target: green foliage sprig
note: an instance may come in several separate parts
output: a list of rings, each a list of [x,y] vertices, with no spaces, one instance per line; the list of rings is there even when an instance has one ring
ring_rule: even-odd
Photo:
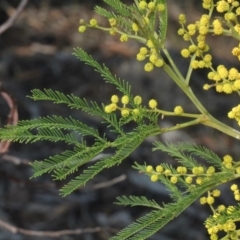
[[[211,84],[204,84],[203,89],[207,90],[214,87],[217,92],[226,94],[235,93],[240,94],[240,74],[236,68],[227,69],[224,65],[213,66],[212,60],[213,56],[209,52],[210,48],[207,42],[207,36],[211,34],[231,37],[238,41],[238,46],[233,48],[231,54],[240,60],[240,26],[239,22],[240,8],[239,0],[203,0],[202,5],[206,12],[194,23],[186,24],[186,17],[183,13],[179,17],[180,28],[177,34],[190,44],[180,52],[182,57],[190,59],[186,77],[176,65],[165,45],[167,37],[168,17],[167,8],[168,4],[166,0],[135,0],[132,5],[127,5],[118,0],[104,0],[114,11],[97,6],[95,8],[96,13],[108,19],[110,27],[100,26],[96,19],[91,19],[88,24],[84,19],[80,20],[79,32],[83,33],[89,28],[94,28],[115,35],[120,34],[120,42],[125,42],[129,39],[134,39],[143,44],[136,56],[137,61],[145,61],[144,70],[148,72],[158,68],[163,69],[196,107],[198,113],[185,113],[183,106],[177,106],[172,110],[160,109],[155,99],[150,99],[147,106],[142,105],[142,96],[133,96],[131,92],[131,86],[125,81],[115,77],[105,65],[101,65],[80,48],[74,49],[74,55],[86,64],[92,67],[102,76],[106,83],[114,85],[118,93],[110,97],[110,103],[106,105],[91,101],[49,89],[41,90],[34,89],[30,98],[37,101],[50,101],[56,104],[64,104],[69,107],[101,118],[104,125],[115,135],[115,139],[108,139],[107,134],[100,135],[98,131],[85,123],[71,117],[50,116],[36,119],[19,121],[18,126],[10,126],[0,129],[0,139],[4,141],[15,141],[23,143],[31,143],[44,140],[53,142],[62,141],[71,146],[73,150],[67,150],[43,160],[34,161],[31,165],[34,171],[33,177],[38,177],[47,173],[51,174],[54,180],[61,180],[78,171],[84,165],[107,150],[111,150],[112,154],[100,158],[97,162],[92,164],[67,183],[60,191],[61,195],[65,196],[84,185],[103,170],[119,164],[131,154],[147,137],[164,133],[198,124],[202,124],[215,129],[236,139],[240,139],[240,132],[216,119],[210,114],[193,92],[190,85],[193,71],[200,68],[206,68],[208,72],[206,79],[210,80]],[[221,239],[239,239],[240,231],[237,227],[239,220],[240,205],[233,206],[215,205],[215,198],[219,197],[221,193],[217,188],[221,184],[240,178],[240,163],[227,154],[222,159],[210,150],[204,147],[186,143],[180,143],[176,145],[155,142],[153,151],[159,150],[167,153],[176,160],[176,167],[163,161],[156,166],[148,164],[142,165],[135,163],[134,168],[143,174],[148,175],[151,181],[164,183],[173,202],[160,204],[143,196],[126,196],[118,197],[116,204],[127,206],[141,206],[153,208],[148,214],[140,218],[111,238],[115,240],[129,239],[133,240],[146,239],[155,233],[183,211],[191,204],[199,198],[201,204],[208,204],[213,214],[204,222],[211,240],[218,240],[220,231],[226,234]],[[182,122],[168,128],[162,128],[159,122],[162,117],[182,117]],[[236,120],[240,126],[240,105],[236,105],[228,114],[228,118]],[[236,202],[240,201],[240,195],[238,185],[232,184],[231,189]],[[94,140],[92,146],[86,143],[86,136],[91,136]],[[133,129],[126,131],[125,125],[134,121]],[[214,17],[214,12],[220,16]]]

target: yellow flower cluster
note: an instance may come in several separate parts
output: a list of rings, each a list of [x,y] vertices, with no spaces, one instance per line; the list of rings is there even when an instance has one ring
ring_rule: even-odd
[[[152,109],[156,109],[157,105],[157,101],[153,99],[149,101],[149,107]]]
[[[185,28],[185,24],[186,20],[185,16],[181,13],[179,16],[179,23],[181,24],[181,28],[178,30],[178,34],[182,36],[185,41],[190,41],[190,45],[186,48],[182,49],[181,54],[184,58],[192,57],[191,58],[191,66],[193,69],[202,68],[208,68],[212,66],[211,62],[212,58],[210,54],[203,54],[209,50],[209,47],[207,43],[206,45],[205,39],[209,29],[209,16],[205,14],[201,16],[200,20],[190,24]],[[195,34],[196,36],[196,44],[193,38]]]
[[[176,106],[174,109],[174,113],[177,115],[181,115],[184,111],[182,107],[180,106]]]
[[[111,103],[107,105],[104,107],[104,111],[107,113],[111,113],[117,110],[120,110],[121,114],[122,117],[126,117],[131,114],[135,117],[132,119],[136,120],[136,117],[140,116],[140,112],[142,108],[141,103],[142,103],[142,99],[141,96],[136,96],[133,98],[133,102],[136,108],[131,109],[126,106],[129,104],[130,100],[129,96],[126,95],[122,96],[121,100],[120,101],[122,105],[123,106],[120,106],[118,105],[119,101],[119,97],[116,95],[112,95],[111,99]],[[157,106],[157,102],[155,99],[151,99],[148,104],[151,112],[151,110],[155,110]]]
[[[137,61],[142,61],[148,58],[149,62],[147,62],[144,66],[144,70],[148,72],[152,71],[155,67],[162,67],[164,63],[163,59],[161,57],[157,48],[157,47],[153,41],[156,41],[152,39],[147,39],[146,43],[146,47],[141,47],[139,52],[136,57]],[[156,4],[156,1],[149,1],[149,3],[143,0],[144,1],[139,1],[138,7],[142,10],[143,18],[143,20],[141,24],[143,26],[147,24],[149,24],[149,20],[148,15],[149,17],[150,12],[160,12],[165,10],[165,8],[163,4]],[[132,27],[135,28],[135,27],[136,26]],[[136,32],[134,29],[133,30]]]
[[[138,61],[142,61],[147,58],[149,60],[144,66],[144,70],[148,72],[152,71],[156,67],[162,67],[164,63],[159,51],[159,47],[161,39],[155,36],[156,33],[153,28],[152,33],[148,32],[147,37],[142,30],[145,26],[149,25],[150,21],[149,19],[151,15],[155,15],[165,10],[165,5],[160,3],[156,3],[156,1],[152,0],[148,2],[144,0],[140,0],[138,3],[138,7],[141,11],[142,18],[132,22],[130,26],[127,29],[125,25],[124,29],[121,24],[118,24],[119,19],[113,18],[108,19],[110,27],[111,28],[107,28],[99,26],[96,19],[91,19],[88,24],[83,21],[85,20],[80,20],[79,32],[82,33],[86,31],[87,27],[91,27],[98,28],[104,31],[108,31],[111,35],[115,35],[116,33],[120,34],[120,41],[125,42],[129,40],[129,38],[133,38],[140,37],[145,41],[146,47],[141,48],[139,53],[138,53],[136,57]],[[143,48],[146,50],[141,50]]]
[[[215,82],[213,83],[215,84],[208,85],[204,85],[204,89],[207,89],[213,86],[214,86],[217,92],[222,92],[227,94],[231,94],[232,92],[236,92],[240,90],[240,75],[239,71],[235,68],[230,68],[229,70],[223,65],[219,65],[214,71],[214,69],[208,73],[208,79]]]
[[[207,197],[201,197],[200,200],[200,204],[203,204],[201,205],[206,204],[211,205],[215,202],[215,198],[220,196],[221,193],[220,190],[216,189],[211,192],[209,190],[208,195]]]
[[[194,184],[200,185],[204,183],[205,179],[214,174],[215,170],[216,169],[212,166],[211,166],[206,169],[205,168],[201,166],[195,167],[192,168],[191,172],[184,166],[178,166],[176,169],[172,168],[172,170],[164,168],[164,166],[160,165],[156,166],[154,170],[153,166],[149,165],[147,166],[146,167],[146,174],[150,176],[151,181],[155,182],[159,180],[161,176],[163,176],[168,177],[171,183],[176,184],[181,178],[181,182],[184,181],[189,187],[194,186]],[[216,190],[214,190],[212,194],[213,197],[217,197],[220,195],[220,191]]]
[[[215,213],[214,216],[216,224],[214,226],[211,221],[206,221],[205,225],[207,229],[209,234],[210,234],[210,239],[213,240],[217,240],[219,239],[217,234],[221,231],[223,231],[228,234],[229,238],[226,239],[238,239],[238,235],[236,231],[236,225],[233,219],[229,218],[226,222],[222,223],[217,223],[217,217],[218,219],[221,215],[219,213]]]
[[[237,208],[233,206],[229,206],[227,207],[224,205],[220,205],[216,207],[218,208],[214,208],[213,204],[214,202],[214,198],[220,196],[220,191],[218,190],[213,190],[212,192],[208,192],[208,196],[206,197],[201,197],[200,199],[200,203],[203,204],[207,204],[211,205],[211,209],[213,210],[213,215],[208,218],[205,223],[205,227],[206,227],[208,232],[210,235],[210,239],[219,239],[218,235],[221,231],[225,232],[227,237],[230,237],[227,239],[239,239],[236,231],[237,227],[235,222],[236,222],[240,221],[235,217],[240,214],[239,213],[239,207]],[[232,184],[230,188],[232,192],[233,190],[235,200],[240,202],[240,196],[238,187],[236,184]],[[229,158],[228,156],[226,159]]]
[[[224,65],[220,65],[215,68],[212,65],[212,56],[208,53],[209,47],[206,42],[206,38],[208,34],[216,36],[220,35],[231,36],[239,41],[240,37],[240,25],[238,21],[240,14],[240,2],[235,0],[220,0],[216,1],[210,0],[202,0],[202,7],[208,10],[208,14],[203,14],[197,22],[186,25],[186,17],[182,14],[179,15],[179,22],[181,26],[177,33],[186,41],[189,41],[189,46],[181,50],[181,55],[185,58],[190,58],[190,65],[192,69],[205,68],[209,68],[210,70],[207,76],[213,83],[209,84],[204,84],[203,89],[207,90],[214,87],[217,92],[221,93],[230,94],[234,92],[240,92],[240,72],[235,68],[227,69]],[[232,109],[228,114],[228,117],[236,120],[240,126],[240,104]],[[237,57],[240,62],[240,44],[232,49],[232,55]],[[215,9],[218,15],[214,18],[212,13]]]
[[[148,56],[149,61],[150,62],[146,63],[144,67],[145,71],[149,72],[153,70],[155,65],[155,67],[162,67],[164,63],[163,59],[161,58],[155,49],[155,47],[152,41],[150,40],[148,40],[146,46],[149,48],[143,47],[141,47],[139,52],[136,57],[138,61],[142,61],[146,59]]]
[[[223,158],[223,163],[226,168],[231,169],[233,165],[233,158],[229,155],[225,155]]]
[[[228,117],[231,119],[235,119],[238,123],[239,127],[240,125],[240,105],[236,105],[238,106],[232,108],[232,110],[228,113]]]
[[[234,198],[236,201],[240,201],[240,193],[237,185],[235,184],[233,184],[230,189],[232,190],[234,194]]]

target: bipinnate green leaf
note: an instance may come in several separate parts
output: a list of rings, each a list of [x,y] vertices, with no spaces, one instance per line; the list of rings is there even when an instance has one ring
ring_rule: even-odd
[[[132,196],[125,196],[117,197],[118,202],[116,202],[114,203],[118,205],[131,206],[142,206],[149,207],[157,209],[162,209],[156,202],[155,200],[150,200],[148,199],[144,196],[134,196],[130,195]]]
[[[161,210],[152,210],[151,212],[140,218],[135,222],[131,224],[122,230],[115,236],[111,237],[110,240],[143,240],[147,239],[158,231],[173,219],[175,218],[195,201],[204,193],[209,190],[219,185],[228,179],[234,178],[233,174],[229,172],[225,172],[223,173],[219,173],[212,178],[211,178],[202,185],[198,186],[186,195],[179,199],[175,202],[166,204],[163,204]],[[123,205],[125,205],[127,201],[123,201]]]
[[[104,65],[102,66],[89,55],[84,51],[80,48],[75,48],[74,50],[74,54],[75,56],[86,64],[92,66],[96,71],[100,73],[104,80],[108,83],[115,85],[117,89],[125,95],[129,96],[131,101],[132,101],[131,87],[128,82],[125,81],[120,79],[113,75],[112,74],[109,69],[105,66]]]
[[[61,195],[65,196],[69,194],[78,188],[85,185],[85,184],[100,172],[105,169],[118,165],[125,159],[143,142],[145,138],[156,130],[156,126],[152,125],[146,126],[147,125],[137,126],[137,128],[131,132],[119,137],[113,142],[111,146],[117,148],[116,153],[111,156],[107,158],[98,161],[98,162],[84,170],[83,173],[78,176],[63,187],[60,191]]]

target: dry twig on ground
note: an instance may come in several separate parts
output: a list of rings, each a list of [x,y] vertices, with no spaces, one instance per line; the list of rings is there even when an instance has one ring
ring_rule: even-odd
[[[7,29],[11,27],[20,15],[28,2],[28,0],[21,0],[21,1],[16,10],[12,16],[10,16],[8,20],[0,26],[0,34],[1,34],[7,30]]]

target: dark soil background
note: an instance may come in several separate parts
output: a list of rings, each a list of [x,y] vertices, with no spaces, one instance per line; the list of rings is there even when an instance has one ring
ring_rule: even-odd
[[[0,83],[17,101],[20,119],[27,119],[50,115],[72,116],[104,132],[99,119],[91,117],[80,112],[46,102],[35,102],[25,96],[33,89],[51,88],[68,94],[72,93],[82,98],[107,103],[112,94],[116,93],[114,87],[105,83],[97,73],[91,68],[78,61],[72,54],[73,48],[80,47],[89,53],[98,61],[107,65],[113,73],[126,80],[131,84],[133,93],[142,95],[145,103],[151,98],[157,99],[161,107],[167,110],[173,109],[176,104],[182,104],[187,111],[195,112],[195,108],[191,105],[187,99],[161,70],[157,70],[150,73],[143,72],[143,63],[136,62],[135,57],[140,45],[133,41],[123,44],[118,41],[118,36],[113,37],[97,30],[89,30],[84,34],[77,33],[80,18],[87,20],[96,16],[103,25],[107,21],[99,17],[93,12],[94,4],[104,5],[103,1],[93,1],[71,0],[67,1],[47,0],[39,1],[35,0],[30,2],[13,27],[0,35]],[[12,144],[8,153],[11,158],[15,156],[21,160],[21,164],[15,164],[2,155],[0,159],[0,219],[17,227],[31,230],[44,231],[56,231],[68,229],[87,229],[92,228],[95,232],[86,233],[75,235],[66,235],[55,238],[62,240],[105,240],[112,236],[119,230],[126,226],[139,217],[147,213],[149,209],[141,208],[130,208],[118,206],[113,204],[117,196],[126,195],[143,195],[160,203],[169,201],[167,192],[160,183],[151,183],[148,178],[141,175],[131,168],[132,164],[136,161],[141,163],[145,162],[155,165],[163,161],[175,162],[160,152],[151,153],[152,141],[159,140],[176,143],[180,141],[188,141],[206,146],[215,151],[221,156],[230,152],[234,156],[239,156],[237,141],[214,130],[201,126],[197,126],[184,130],[173,132],[149,139],[118,167],[104,171],[85,187],[76,191],[66,198],[59,197],[58,189],[65,183],[61,182],[52,182],[48,175],[29,181],[33,171],[26,163],[38,159],[43,159],[60,152],[67,146],[44,142],[26,145]],[[211,211],[196,202],[177,218],[150,239],[155,240],[200,240],[209,239],[202,223]],[[201,14],[201,0],[183,1],[169,0],[169,28],[167,45],[173,57],[182,70],[186,71],[187,61],[181,58],[179,51],[186,44],[177,36],[176,31],[179,26],[177,21],[178,15],[182,12],[187,12],[189,21],[195,21]],[[230,96],[221,96],[212,91],[206,92],[202,91],[202,85],[207,81],[205,76],[206,71],[197,71],[194,75],[193,89],[212,113],[222,121],[233,124],[227,120],[226,114],[232,106],[237,104],[239,100],[236,95]],[[216,57],[214,64],[221,63],[238,68],[238,64],[229,52],[236,42],[229,40],[213,37],[208,39],[213,47],[212,52]],[[0,24],[5,22],[19,2],[12,0],[0,0]],[[54,239],[47,237],[27,236],[23,234],[14,234],[0,227],[0,240],[11,240]],[[220,186],[225,193],[219,199],[219,203],[228,204],[233,204],[232,196],[228,194],[228,186]],[[0,103],[1,123],[5,121],[9,109],[1,98]],[[169,126],[175,124],[179,119],[166,118],[159,123],[163,126]],[[114,185],[102,187],[98,183],[106,183],[116,178],[123,179]]]

